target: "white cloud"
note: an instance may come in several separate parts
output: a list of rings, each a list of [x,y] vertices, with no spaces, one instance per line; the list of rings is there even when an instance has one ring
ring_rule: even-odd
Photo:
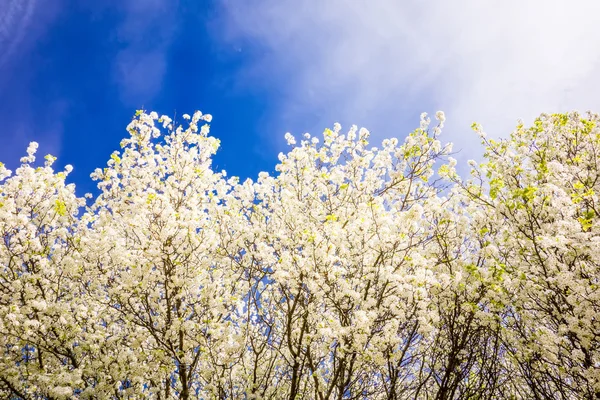
[[[24,39],[25,34],[28,30],[36,4],[36,0],[6,0],[0,8],[0,67],[7,61]]]
[[[120,51],[117,56],[114,64],[115,68],[116,79],[120,87],[121,97],[122,101],[129,106],[140,107],[155,97],[162,87],[162,83],[166,68],[165,50],[161,48],[157,49],[141,50],[134,47]]]
[[[175,27],[174,18],[175,12],[169,8],[172,3],[166,0],[149,0],[145,1],[127,0],[122,4],[124,17],[117,29],[117,37],[124,47],[117,53],[114,63],[114,77],[119,86],[122,100],[127,106],[140,107],[149,102],[157,95],[162,87],[164,76],[167,70],[167,53],[173,38]]]
[[[223,1],[222,35],[237,46],[250,48],[255,56],[252,66],[244,72],[243,79],[252,79],[280,93],[280,113],[273,125],[278,129],[305,129],[307,119],[314,119],[313,129],[329,125],[335,120],[363,124],[375,129],[377,136],[403,135],[418,124],[418,113],[443,109],[448,117],[445,137],[464,150],[461,158],[469,156],[469,148],[476,140],[469,127],[474,120],[481,123],[491,136],[504,136],[512,130],[518,117],[530,122],[540,112],[595,109],[600,112],[600,25],[597,18],[600,12],[600,2],[593,0],[466,0],[444,1],[409,0],[261,0],[250,3],[233,1]]]

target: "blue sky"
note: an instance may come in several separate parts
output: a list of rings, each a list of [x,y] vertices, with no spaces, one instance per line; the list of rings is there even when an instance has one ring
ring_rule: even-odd
[[[519,117],[529,122],[542,111],[600,110],[600,29],[595,18],[600,12],[600,2],[593,0],[418,1],[414,0],[111,0],[0,0],[0,117],[4,123],[0,135],[0,159],[14,169],[30,140],[40,142],[40,153],[58,155],[60,165],[73,164],[72,180],[77,184],[79,194],[93,190],[95,184],[87,177],[97,167],[102,167],[126,133],[125,128],[136,109],[143,107],[167,115],[190,113],[197,109],[214,116],[211,132],[223,143],[214,165],[240,177],[255,177],[260,170],[273,171],[279,151],[285,151],[284,132],[299,135],[307,131],[317,134],[338,120],[347,128],[351,122],[371,129],[375,144],[385,137],[401,137],[418,125],[419,114],[443,109],[448,117],[444,138],[460,149],[459,161],[479,157],[477,139],[468,126],[477,120],[491,136],[507,136]]]

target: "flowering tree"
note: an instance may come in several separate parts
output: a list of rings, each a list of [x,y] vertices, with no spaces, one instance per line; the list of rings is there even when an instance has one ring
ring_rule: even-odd
[[[443,113],[435,114],[439,122],[433,129],[425,113],[418,128],[401,143],[396,139],[385,140],[379,148],[369,147],[368,131],[354,127],[344,134],[338,124],[318,138],[307,135],[298,143],[289,133],[286,137],[292,149],[279,157],[276,177],[262,172],[254,183],[211,170],[211,158],[220,143],[208,134],[209,114],[184,115],[189,127],[175,126],[168,117],[139,111],[128,128],[129,134],[103,170],[95,170],[100,195],[79,215],[85,204],[64,181],[70,169],[55,174],[50,155],[44,167],[34,168],[36,145],[31,145],[15,175],[0,166],[0,229],[4,238],[0,248],[0,328],[2,335],[0,394],[7,398],[35,399],[96,398],[398,399],[501,398],[592,398],[600,393],[598,347],[598,264],[595,253],[598,120],[596,115],[542,115],[530,129],[520,126],[508,140],[496,142],[484,138],[486,162],[473,166],[471,180],[460,179],[450,147],[438,140],[444,121]]]
[[[188,129],[177,128],[160,143],[160,130],[154,126],[157,114],[142,114],[128,127],[131,137],[121,142],[124,152],[113,154],[106,170],[97,170],[93,177],[99,180],[100,195],[85,217],[89,227],[85,235],[85,261],[98,293],[95,297],[98,306],[106,310],[105,325],[117,327],[112,335],[123,345],[113,378],[120,382],[118,393],[124,396],[140,394],[149,397],[169,398],[174,395],[186,399],[201,393],[219,394],[218,376],[231,371],[225,368],[244,352],[239,327],[234,324],[236,285],[236,269],[230,267],[231,261],[220,256],[221,235],[229,229],[221,224],[225,204],[219,199],[229,191],[221,176],[210,169],[210,158],[219,145],[217,140],[207,136],[208,124],[198,128],[199,121],[210,121],[210,116],[194,115]],[[168,117],[162,117],[163,127],[170,128]]]
[[[61,398],[73,394],[74,388],[79,390],[96,381],[97,372],[89,368],[90,360],[100,356],[95,350],[105,339],[105,333],[92,322],[98,317],[98,310],[93,302],[87,301],[86,268],[78,257],[81,243],[77,217],[78,208],[86,204],[75,196],[73,184],[65,185],[65,178],[72,168],[68,165],[64,172],[55,173],[51,167],[55,158],[48,156],[44,167],[33,168],[37,144],[32,143],[27,150],[27,156],[21,159],[22,165],[11,178],[4,165],[0,166],[0,175],[4,181],[0,189],[0,231],[2,238],[0,257],[2,268],[0,272],[0,338],[1,344],[0,371],[0,392],[4,398]]]
[[[434,135],[427,135],[425,120],[423,126],[411,134],[404,145],[399,146],[396,140],[384,141],[382,149],[367,149],[368,132],[354,127],[344,136],[338,125],[324,133],[324,144],[308,136],[287,155],[281,155],[277,178],[262,173],[257,183],[241,185],[233,190],[246,200],[245,213],[250,228],[241,238],[244,252],[239,261],[250,286],[251,316],[259,327],[251,340],[252,346],[261,349],[261,359],[272,359],[268,377],[252,383],[262,398],[276,387],[275,398],[338,398],[353,397],[374,398],[401,391],[418,393],[415,376],[423,366],[425,349],[432,341],[435,319],[429,309],[429,288],[434,280],[423,253],[431,241],[431,231],[425,223],[425,214],[438,207],[437,188],[428,182],[432,175],[432,164],[447,152]],[[288,134],[288,144],[295,145],[295,139]]]
[[[486,148],[486,162],[471,171],[475,179],[463,186],[468,196],[484,207],[485,219],[479,226],[491,235],[492,256],[499,270],[506,274],[502,284],[503,292],[499,299],[503,304],[502,324],[504,328],[501,335],[515,378],[514,385],[526,398],[600,398],[600,292],[598,288],[600,273],[600,259],[596,244],[599,240],[598,209],[600,142],[599,115],[589,113],[584,117],[574,112],[567,114],[541,115],[529,129],[520,124],[509,139],[498,142],[486,139],[479,126],[475,126]]]

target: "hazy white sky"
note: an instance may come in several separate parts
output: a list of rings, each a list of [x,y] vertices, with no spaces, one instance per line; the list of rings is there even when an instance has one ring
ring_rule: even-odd
[[[244,70],[242,79],[254,79],[267,90],[282,92],[278,111],[267,125],[280,137],[281,129],[295,130],[321,129],[335,121],[361,124],[373,130],[378,139],[393,135],[402,136],[417,125],[419,112],[426,111],[432,115],[438,109],[445,110],[448,119],[445,138],[463,150],[461,159],[468,156],[475,139],[469,128],[473,121],[480,122],[491,136],[505,136],[512,130],[518,117],[528,122],[541,113],[576,109],[600,111],[600,2],[595,0],[456,0],[450,1],[402,0],[259,0],[248,2],[232,0],[224,3],[226,12],[222,25],[225,39],[239,46],[239,52],[251,47],[255,54],[252,65]]]

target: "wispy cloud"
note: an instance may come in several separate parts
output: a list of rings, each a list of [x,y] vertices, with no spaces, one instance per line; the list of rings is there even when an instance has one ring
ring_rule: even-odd
[[[44,154],[50,153],[59,157],[62,148],[61,141],[63,134],[63,120],[68,111],[69,103],[65,98],[51,99],[42,110],[33,110],[37,100],[33,94],[36,77],[37,60],[34,56],[38,40],[52,25],[62,5],[62,1],[58,0],[40,7],[38,0],[5,0],[0,7],[0,119],[4,122],[0,134],[2,145],[0,145],[0,161],[7,163],[12,169],[18,165],[18,160],[24,153],[29,141],[38,141],[41,146],[40,152]]]
[[[36,6],[36,0],[6,0],[0,8],[0,67],[9,60],[11,56],[22,42],[31,23],[33,13]]]
[[[280,109],[275,126],[285,129],[304,128],[306,118],[311,118],[322,127],[336,120],[366,124],[381,135],[402,135],[416,124],[415,116],[422,111],[445,110],[448,117],[446,136],[467,154],[474,138],[468,126],[474,121],[482,123],[489,134],[498,136],[508,134],[518,118],[529,121],[541,112],[575,109],[600,109],[600,26],[597,21],[600,10],[600,2],[593,0],[562,1],[558,0],[458,0],[454,1],[390,0],[304,0],[263,0],[244,2],[222,1],[225,18],[221,24],[223,38],[250,49],[255,56],[252,63],[243,73],[243,79],[251,79],[279,94]]]
[[[165,0],[149,0],[145,1],[127,0],[123,4],[123,19],[117,30],[117,37],[123,46],[114,59],[114,77],[119,86],[122,100],[128,106],[140,107],[145,102],[151,101],[161,90],[164,76],[167,70],[167,53],[174,36],[176,23],[174,23],[176,12],[173,8],[173,2]]]

